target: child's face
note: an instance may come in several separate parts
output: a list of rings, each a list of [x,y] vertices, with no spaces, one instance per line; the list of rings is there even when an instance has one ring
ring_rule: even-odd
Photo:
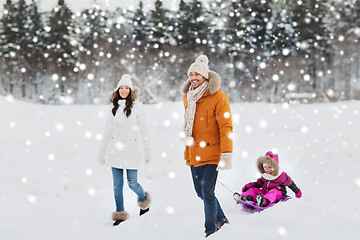
[[[264,165],[264,169],[266,173],[271,174],[272,173],[272,169],[271,166],[266,165],[265,167]]]

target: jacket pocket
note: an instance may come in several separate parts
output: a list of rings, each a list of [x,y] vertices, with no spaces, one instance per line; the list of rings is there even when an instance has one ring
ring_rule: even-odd
[[[214,140],[210,139],[211,140],[206,140],[197,142],[196,145],[197,152],[197,156],[200,157],[200,161],[217,160],[219,159],[221,153],[220,152],[220,141],[215,139]]]

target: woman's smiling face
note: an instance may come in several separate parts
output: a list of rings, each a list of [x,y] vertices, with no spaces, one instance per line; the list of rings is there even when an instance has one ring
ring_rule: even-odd
[[[130,90],[129,86],[123,85],[122,84],[119,88],[119,92],[120,96],[124,99],[126,99],[130,92]]]

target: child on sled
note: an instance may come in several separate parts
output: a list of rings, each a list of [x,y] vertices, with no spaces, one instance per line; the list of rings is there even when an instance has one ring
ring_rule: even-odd
[[[298,188],[294,182],[286,172],[280,171],[279,164],[279,159],[278,155],[273,153],[270,151],[265,154],[265,155],[258,158],[257,163],[257,167],[260,173],[261,173],[261,177],[255,182],[251,182],[245,185],[242,189],[242,193],[240,194],[236,192],[233,194],[235,200],[239,202],[240,201],[246,202],[247,201],[251,201],[255,202],[257,206],[264,207],[277,202],[286,196],[286,187],[289,187],[295,194],[296,198],[301,198],[302,194],[301,190]]]

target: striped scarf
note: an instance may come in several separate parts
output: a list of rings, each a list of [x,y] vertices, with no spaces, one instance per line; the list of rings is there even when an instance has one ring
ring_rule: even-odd
[[[193,144],[194,140],[192,136],[193,125],[196,109],[196,103],[205,93],[208,89],[208,81],[205,81],[203,84],[198,87],[194,89],[195,88],[191,85],[190,84],[189,90],[187,94],[187,98],[188,104],[186,111],[184,125],[185,140],[185,144],[186,146],[190,146]]]

